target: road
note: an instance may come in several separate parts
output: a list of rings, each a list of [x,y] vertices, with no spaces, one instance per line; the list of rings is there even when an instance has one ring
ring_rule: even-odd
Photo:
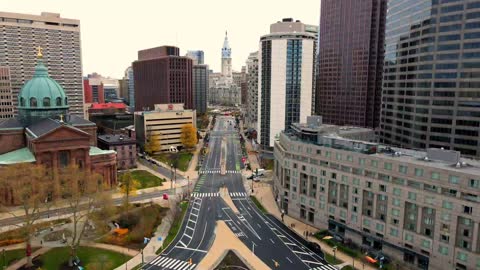
[[[179,270],[188,270],[195,269],[199,262],[205,257],[215,238],[215,225],[217,220],[224,220],[234,234],[266,264],[273,269],[315,269],[334,270],[333,266],[327,264],[323,258],[323,254],[317,254],[306,247],[307,242],[292,231],[273,216],[262,213],[250,199],[244,185],[241,172],[241,148],[238,133],[234,127],[234,119],[230,117],[218,117],[214,128],[210,134],[209,152],[201,169],[199,179],[192,194],[192,198],[179,234],[164,252],[142,268],[152,270],[162,269]],[[219,188],[225,185],[227,187],[234,203],[240,214],[235,214],[219,195]],[[220,169],[222,146],[222,140],[225,140],[226,150],[226,175],[220,175]],[[279,264],[275,268],[275,262]]]

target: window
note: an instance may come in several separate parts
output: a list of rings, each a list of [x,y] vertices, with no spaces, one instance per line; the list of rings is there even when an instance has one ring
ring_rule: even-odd
[[[413,242],[413,235],[406,233],[405,234],[405,241],[412,242]]]
[[[416,193],[412,192],[408,192],[408,199],[410,200],[414,200],[415,202],[416,198]]]
[[[59,154],[59,161],[60,167],[67,167],[69,163],[69,152],[67,151],[60,151]]]
[[[338,160],[342,160],[342,155],[340,153],[336,153],[336,159]]]
[[[398,217],[400,214],[400,210],[398,209],[392,208],[392,212],[391,210],[393,216],[394,216]]]
[[[440,178],[440,174],[437,172],[431,172],[431,179],[434,180],[439,180]]]
[[[423,169],[417,168],[415,168],[415,176],[422,177],[423,175]]]
[[[20,106],[23,107],[25,106],[25,100],[22,96],[20,99]]]
[[[401,189],[399,188],[393,188],[393,191],[394,195],[399,196],[401,196]]]
[[[387,170],[392,170],[392,163],[384,163],[384,169]]]
[[[392,228],[390,228],[390,235],[396,237],[398,237],[398,229]]]
[[[62,98],[58,97],[56,99],[56,106],[61,106],[62,104],[61,103],[61,99]]]
[[[408,167],[404,165],[400,165],[399,168],[399,172],[403,174],[407,174],[408,168]]]
[[[69,98],[65,97],[65,102],[64,100],[65,105],[68,105],[68,99]]]
[[[377,168],[378,166],[378,161],[374,160],[371,161],[371,166]]]
[[[450,209],[449,210],[453,209],[453,203],[448,201],[443,201],[442,203],[442,207],[446,209]]]
[[[369,227],[370,225],[370,220],[366,219],[363,220],[363,225]]]
[[[431,241],[429,240],[423,240],[421,241],[421,245],[424,249],[425,248],[429,249],[431,245]]]
[[[401,202],[401,200],[397,198],[393,198],[392,204],[395,206],[400,206]]]
[[[480,186],[480,180],[472,179],[470,179],[470,181],[469,186],[475,188],[479,188]]]
[[[37,102],[36,98],[32,97],[30,99],[30,107],[37,107]]]
[[[458,251],[457,254],[457,259],[463,261],[467,261],[468,259],[468,258],[467,254],[460,251]]]
[[[458,184],[459,182],[459,177],[457,176],[450,175],[449,178],[449,182],[452,184]]]
[[[463,213],[470,214],[472,214],[473,210],[474,209],[470,206],[463,206],[464,208]]]
[[[46,97],[43,99],[43,107],[50,107],[50,98]]]
[[[379,231],[383,232],[384,230],[384,225],[380,223],[377,223],[376,226],[376,230]]]
[[[365,158],[359,158],[359,164],[363,166],[364,164],[365,166]]]

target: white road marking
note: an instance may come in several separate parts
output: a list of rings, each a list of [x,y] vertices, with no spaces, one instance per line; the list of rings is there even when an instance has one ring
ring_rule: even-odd
[[[293,261],[290,261],[292,260],[288,258],[290,257],[286,257],[287,260],[291,263],[293,263]]]
[[[275,243],[271,238],[269,240],[273,243],[271,244],[275,244]]]
[[[184,247],[187,247],[187,245],[185,245],[180,239],[179,244],[180,244]]]

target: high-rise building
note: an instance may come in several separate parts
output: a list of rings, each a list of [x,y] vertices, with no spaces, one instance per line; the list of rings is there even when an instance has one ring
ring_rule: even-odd
[[[270,33],[261,37],[260,42],[258,61],[259,68],[258,83],[258,126],[257,130],[261,145],[264,150],[272,150],[275,139],[281,131],[289,128],[293,122],[306,122],[306,117],[312,114],[312,92],[314,81],[314,71],[316,38],[314,34],[305,31],[305,24],[291,19],[285,19],[270,26]]]
[[[231,49],[229,45],[228,37],[226,31],[225,36],[224,43],[222,48],[221,57],[221,72],[223,76],[228,77],[232,77],[232,66]]]
[[[32,78],[36,60],[34,52],[37,47],[41,47],[44,61],[48,65],[53,78],[63,87],[69,101],[70,108],[69,113],[75,115],[84,117],[83,105],[84,99],[82,85],[81,46],[80,37],[80,20],[61,18],[59,14],[42,12],[40,16],[5,12],[0,12],[0,40],[4,40],[0,44],[0,66],[8,66],[10,70],[14,109],[18,106],[17,98],[21,87],[26,81]]]
[[[242,66],[241,71],[242,72],[232,72],[232,76],[234,84],[236,84],[240,89],[240,103],[238,104],[245,104],[246,100],[247,88],[247,79],[246,66]]]
[[[209,82],[209,70],[208,65],[200,64],[196,64],[198,65],[193,65],[193,69],[192,73],[193,79],[193,89],[195,96],[194,100],[196,111],[201,114],[206,113],[207,109],[207,105]]]
[[[128,67],[125,73],[126,73],[126,78],[128,78],[128,93],[129,109],[130,111],[134,111],[135,103],[135,91],[134,82],[133,69],[130,65],[130,67]]]
[[[171,46],[163,46],[144,50],[138,52],[138,60],[132,63],[135,89],[135,111],[152,110],[156,104],[180,103],[185,104],[185,109],[194,109],[194,97],[192,79],[192,59],[184,56],[179,56],[179,48]]]
[[[12,92],[10,75],[10,71],[9,67],[0,66],[0,119],[10,118],[14,117],[14,110]]]
[[[381,142],[405,147],[421,149],[436,147],[459,151],[468,156],[480,157],[479,133],[480,129],[480,15],[480,1],[434,1],[392,0],[388,3],[386,30],[386,45],[380,133]]]
[[[254,52],[249,55],[247,62],[247,95],[246,106],[245,123],[248,128],[257,128],[258,106],[258,52]]]
[[[84,92],[85,102],[86,104],[91,103],[105,103],[105,97],[103,84],[99,81],[93,81],[88,78],[84,78],[83,82]]]
[[[200,65],[204,64],[204,51],[200,50],[188,50],[186,56],[189,57],[193,60],[193,64],[196,65]]]
[[[325,123],[340,125],[349,125],[374,128],[379,125],[381,101],[381,88],[383,67],[384,37],[386,6],[387,0],[369,0],[365,1],[351,0],[322,0],[321,4],[319,53],[318,54],[317,81],[315,99],[315,113],[322,116]]]

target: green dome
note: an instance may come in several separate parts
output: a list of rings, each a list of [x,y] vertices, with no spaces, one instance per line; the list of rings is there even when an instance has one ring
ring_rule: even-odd
[[[32,79],[27,82],[22,88],[18,97],[18,108],[27,110],[32,109],[37,110],[68,109],[68,101],[63,88],[54,80],[49,77],[47,68],[40,59],[39,60],[35,68],[35,72]]]

